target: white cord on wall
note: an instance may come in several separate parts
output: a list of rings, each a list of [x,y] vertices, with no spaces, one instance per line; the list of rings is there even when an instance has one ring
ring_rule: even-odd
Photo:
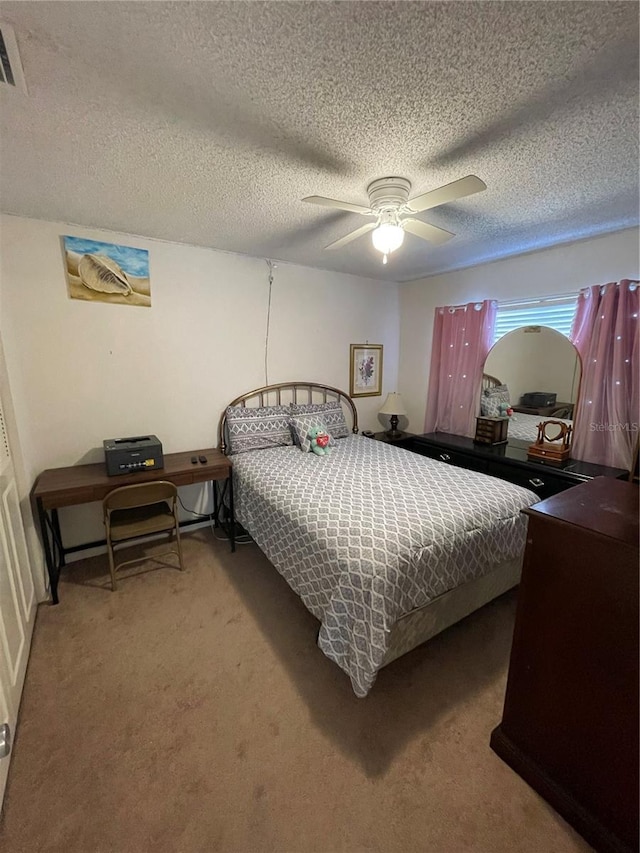
[[[266,259],[269,270],[269,274],[268,281],[269,285],[267,315],[265,342],[264,367],[265,371],[265,385],[269,385],[268,376],[268,348],[270,324],[271,301],[272,287],[274,278],[273,271],[277,265],[270,260]]]

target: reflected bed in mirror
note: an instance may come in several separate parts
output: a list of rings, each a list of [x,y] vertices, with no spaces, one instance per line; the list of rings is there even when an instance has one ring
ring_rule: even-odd
[[[581,373],[580,359],[575,348],[566,336],[546,326],[527,326],[512,331],[496,342],[485,361],[481,407],[486,409],[486,398],[485,391],[506,385],[504,396],[515,411],[509,420],[508,435],[510,439],[534,442],[537,435],[537,427],[541,420],[553,419],[565,421],[567,425],[573,425],[573,414],[578,398]]]

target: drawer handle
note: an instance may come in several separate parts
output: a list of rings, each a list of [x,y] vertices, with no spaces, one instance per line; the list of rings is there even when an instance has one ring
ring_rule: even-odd
[[[529,482],[534,488],[539,488],[545,485],[543,481],[537,478],[533,478],[529,480]]]
[[[449,454],[443,453],[439,455],[440,460],[447,462],[450,461],[451,458]]]

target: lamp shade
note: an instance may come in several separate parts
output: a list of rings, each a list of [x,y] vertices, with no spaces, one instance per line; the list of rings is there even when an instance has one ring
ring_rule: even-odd
[[[379,410],[379,414],[396,415],[406,415],[406,410],[401,397],[398,393],[393,392],[388,394],[383,406]]]

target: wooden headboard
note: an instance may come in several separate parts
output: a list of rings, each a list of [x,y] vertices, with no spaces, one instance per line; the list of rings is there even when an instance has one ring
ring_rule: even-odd
[[[304,404],[329,402],[336,400],[346,407],[351,417],[353,434],[358,434],[358,414],[354,403],[350,396],[338,389],[333,387],[311,382],[299,382],[298,381],[267,385],[239,396],[226,405],[221,416],[218,429],[219,447],[222,453],[226,453],[227,444],[226,425],[226,409],[230,406],[240,406],[259,407],[273,405],[288,405],[292,403]]]

